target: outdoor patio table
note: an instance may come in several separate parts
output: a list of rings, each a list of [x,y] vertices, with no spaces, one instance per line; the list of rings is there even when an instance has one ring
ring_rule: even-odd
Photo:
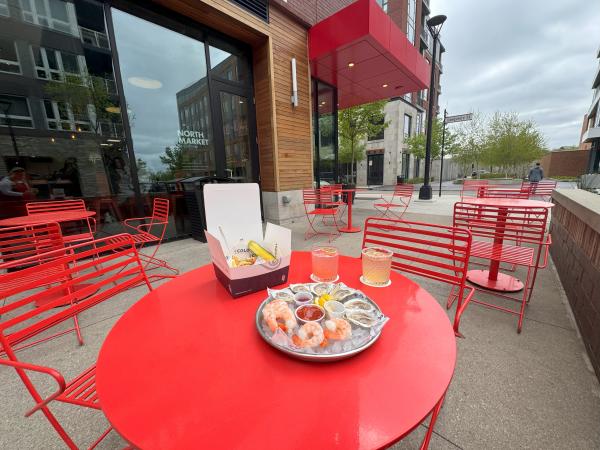
[[[352,208],[354,195],[358,190],[354,188],[345,188],[335,192],[346,193],[347,215],[347,224],[344,228],[339,228],[339,231],[345,233],[355,233],[361,231],[361,227],[356,227],[352,225]]]
[[[87,219],[96,215],[96,212],[92,211],[84,211],[75,210],[71,211],[61,211],[19,216],[0,220],[0,226],[10,227],[9,226],[31,225],[43,223],[48,223],[57,222],[55,223],[83,220]]]
[[[105,415],[118,433],[135,448],[160,450],[204,447],[214,449],[248,448],[277,449],[286,448],[319,449],[382,448],[404,437],[426,417],[446,392],[455,368],[456,344],[453,329],[445,312],[431,295],[416,283],[397,273],[392,274],[389,288],[372,288],[360,284],[361,260],[342,256],[339,265],[341,281],[360,289],[375,300],[390,319],[378,341],[365,351],[347,360],[323,363],[296,360],[276,350],[263,341],[255,327],[255,312],[266,296],[264,291],[234,300],[219,283],[210,264],[193,270],[159,287],[134,304],[119,320],[107,336],[99,354],[96,376],[97,393]],[[309,252],[293,252],[289,277],[291,283],[308,282],[311,268]]]
[[[524,286],[522,282],[517,278],[507,274],[499,273],[500,265],[500,261],[491,260],[490,265],[488,270],[469,270],[467,274],[468,281],[489,290],[501,292],[517,292],[522,290]],[[464,198],[461,202],[470,204],[503,207],[499,213],[496,225],[496,230],[503,230],[510,207],[539,207],[552,208],[554,203],[537,200],[506,198]],[[501,247],[504,240],[501,232],[497,232],[494,243]]]

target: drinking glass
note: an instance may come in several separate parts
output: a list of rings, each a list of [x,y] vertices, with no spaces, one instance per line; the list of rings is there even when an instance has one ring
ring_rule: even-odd
[[[390,275],[393,252],[387,249],[380,247],[369,247],[362,250],[362,280],[365,284],[375,286],[387,286],[390,281]]]
[[[324,244],[314,246],[312,250],[312,277],[314,281],[321,282],[331,282],[336,280],[338,276],[339,253],[337,248],[330,245]]]

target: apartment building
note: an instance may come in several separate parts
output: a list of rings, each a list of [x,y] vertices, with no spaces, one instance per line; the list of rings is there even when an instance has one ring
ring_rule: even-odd
[[[590,107],[584,117],[580,142],[580,149],[584,149],[589,150],[588,173],[596,173],[600,172],[600,86],[600,46],[596,52],[596,56],[599,60],[598,68],[597,66],[592,83],[593,95],[593,99]]]

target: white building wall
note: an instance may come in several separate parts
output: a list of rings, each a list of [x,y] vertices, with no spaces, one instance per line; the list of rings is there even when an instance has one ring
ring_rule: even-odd
[[[384,153],[383,185],[390,185],[396,184],[397,176],[403,175],[402,166],[402,155],[406,148],[404,141],[404,119],[405,113],[411,117],[411,135],[415,133],[415,129],[417,121],[417,108],[399,99],[388,102],[384,107],[385,115],[385,119],[389,124],[384,133],[384,139],[371,141],[366,141],[366,151],[383,149]],[[367,157],[357,165],[357,185],[362,186],[367,186],[368,159]],[[410,177],[413,176],[413,164],[411,162]]]

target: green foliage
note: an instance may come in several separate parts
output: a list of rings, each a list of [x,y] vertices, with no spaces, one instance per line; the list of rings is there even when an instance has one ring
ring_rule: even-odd
[[[351,179],[355,184],[355,166],[356,162],[361,161],[365,158],[365,141],[369,135],[375,135],[379,133],[390,124],[384,121],[385,117],[384,108],[386,101],[379,101],[373,103],[361,105],[344,109],[339,111],[338,116],[339,152],[338,158],[340,163],[346,163],[351,165],[352,169]]]
[[[112,101],[103,78],[95,76],[83,75],[71,75],[65,74],[65,81],[49,81],[44,88],[46,94],[51,99],[57,102],[69,104],[74,115],[80,120],[85,120],[89,121],[88,109],[89,105],[93,106],[96,118],[95,123],[90,121],[90,129],[99,135],[100,129],[100,121],[110,121],[114,119],[120,120],[119,115],[109,113],[106,109],[111,107],[115,109],[116,105]]]
[[[175,177],[183,170],[186,159],[184,151],[180,144],[176,144],[175,146],[171,147],[166,147],[164,154],[159,156],[160,160],[163,164],[167,166],[167,172],[171,178]]]
[[[441,154],[442,141],[443,135],[443,122],[438,118],[433,119],[431,142],[431,158],[434,159],[439,158]],[[415,134],[404,141],[408,146],[409,152],[421,159],[425,158],[426,148],[426,133],[421,133],[419,134]],[[450,130],[447,125],[444,140],[444,154],[445,156],[454,154],[456,150],[457,140],[456,134]]]
[[[483,174],[480,178],[489,178],[514,176],[518,178],[525,176],[528,169],[532,162],[541,158],[546,151],[543,137],[533,122],[520,120],[516,113],[503,113],[497,112],[488,120],[478,113],[474,114],[472,121],[461,124],[457,132],[457,145],[452,158],[457,161],[465,175],[470,174],[472,167],[478,168],[482,166],[497,169],[503,174]]]

